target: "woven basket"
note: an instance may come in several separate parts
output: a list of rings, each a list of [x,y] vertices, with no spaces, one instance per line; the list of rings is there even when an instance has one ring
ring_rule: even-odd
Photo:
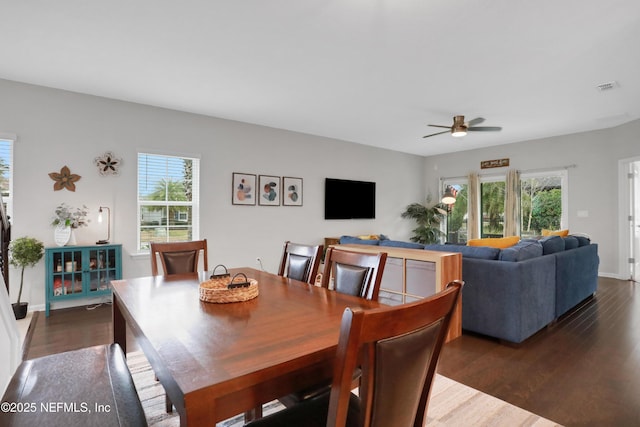
[[[209,280],[201,283],[199,287],[199,299],[205,302],[216,303],[227,303],[248,301],[258,296],[258,282],[254,279],[248,279],[244,273],[238,273],[231,278],[226,269],[224,274],[215,274],[215,270],[220,266],[216,266],[212,275]]]

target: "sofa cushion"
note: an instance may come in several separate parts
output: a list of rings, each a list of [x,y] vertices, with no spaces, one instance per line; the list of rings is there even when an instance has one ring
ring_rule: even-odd
[[[532,240],[524,240],[509,248],[502,249],[500,253],[499,260],[506,261],[517,262],[541,256],[543,255],[543,248],[540,242]]]
[[[576,234],[570,236],[573,237],[577,239],[579,244],[579,247],[586,246],[591,244],[590,238],[588,236],[584,235],[574,235]]]
[[[520,239],[518,236],[507,236],[509,237],[495,238],[471,239],[467,241],[467,246],[481,246],[497,248],[505,248],[510,247],[518,243]]]
[[[576,248],[580,246],[577,238],[572,236],[568,236],[563,238],[565,243],[565,250],[575,249]]]
[[[564,251],[565,247],[564,239],[562,237],[556,235],[545,237],[540,240],[543,248],[543,255],[546,255]]]
[[[472,246],[446,245],[434,244],[425,245],[425,250],[432,250],[461,253],[463,257],[490,260],[497,260],[500,253],[500,249],[496,248],[481,246],[476,247]]]
[[[357,237],[351,236],[341,236],[340,239],[340,244],[354,244],[375,245],[379,245],[380,240],[368,239],[361,239]]]
[[[424,249],[424,245],[420,243],[414,242],[410,242],[391,240],[381,240],[379,244],[381,246],[385,246],[405,248],[416,249]]]

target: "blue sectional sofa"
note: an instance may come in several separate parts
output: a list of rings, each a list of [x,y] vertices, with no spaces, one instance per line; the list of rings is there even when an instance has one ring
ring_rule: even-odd
[[[463,279],[465,283],[462,294],[462,326],[464,330],[478,333],[514,343],[520,343],[540,330],[594,294],[597,290],[599,257],[596,244],[591,243],[588,238],[572,236],[565,237],[553,236],[535,240],[523,240],[514,246],[504,249],[454,245],[421,245],[411,242],[402,242],[385,239],[379,240],[364,240],[344,235],[339,243],[376,244],[382,246],[396,246],[422,250],[435,250],[461,253],[463,257]]]

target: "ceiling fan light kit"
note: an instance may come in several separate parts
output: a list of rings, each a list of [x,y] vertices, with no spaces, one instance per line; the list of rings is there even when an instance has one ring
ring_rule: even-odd
[[[464,126],[455,126],[454,124],[451,134],[454,137],[462,137],[466,135],[467,133],[467,128]]]
[[[474,125],[482,123],[486,119],[479,117],[465,123],[463,115],[453,116],[453,125],[451,126],[437,125],[429,124],[429,126],[449,129],[450,130],[423,136],[425,138],[451,132],[452,137],[462,137],[466,136],[468,131],[500,131],[502,127],[479,127]]]

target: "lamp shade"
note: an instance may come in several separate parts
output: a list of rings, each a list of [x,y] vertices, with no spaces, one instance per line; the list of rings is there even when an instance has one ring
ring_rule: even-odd
[[[452,129],[452,133],[451,133],[453,137],[462,137],[466,135],[467,134],[467,130],[466,126],[462,125],[454,125]]]
[[[101,206],[99,208],[98,222],[102,223],[103,221],[103,210],[107,210],[107,237],[106,239],[97,241],[96,244],[105,244],[109,243],[110,239],[110,208]]]
[[[442,203],[447,205],[454,204],[456,201],[456,195],[457,191],[452,186],[448,185],[445,190],[445,191],[441,200]]]

